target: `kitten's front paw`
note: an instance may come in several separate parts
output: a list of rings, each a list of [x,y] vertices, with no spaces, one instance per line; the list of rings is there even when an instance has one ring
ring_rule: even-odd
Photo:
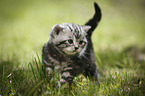
[[[56,87],[57,90],[61,88],[60,87],[66,83],[66,80],[62,79],[61,78],[59,82],[58,80],[58,83]]]
[[[58,83],[56,87],[56,90],[59,90],[61,86],[60,81],[58,81]]]

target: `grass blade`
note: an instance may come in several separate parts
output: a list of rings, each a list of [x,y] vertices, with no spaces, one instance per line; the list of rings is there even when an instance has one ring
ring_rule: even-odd
[[[33,67],[31,63],[28,64],[32,67],[31,68],[32,72],[36,83],[37,83],[37,80],[35,74]]]
[[[37,88],[42,84],[44,80],[43,80],[40,82],[35,86],[34,87],[32,90],[30,90],[29,94],[26,96],[32,96],[32,95]]]

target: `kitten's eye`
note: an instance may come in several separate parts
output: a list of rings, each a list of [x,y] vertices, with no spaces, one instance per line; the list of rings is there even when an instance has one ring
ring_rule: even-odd
[[[72,38],[71,40],[70,38],[68,41],[69,44],[72,44],[73,42]]]
[[[84,42],[85,41],[80,41],[79,43],[81,46]]]

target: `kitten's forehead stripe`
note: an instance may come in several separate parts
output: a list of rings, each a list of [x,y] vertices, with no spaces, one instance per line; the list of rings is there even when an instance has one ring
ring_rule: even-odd
[[[74,34],[72,34],[76,37],[75,38],[79,39],[81,35],[80,32],[81,34],[81,29],[79,25],[77,25],[73,24],[74,30]]]
[[[80,25],[79,27],[79,31],[82,32],[81,27]]]
[[[81,36],[82,30],[81,26],[71,23],[69,23],[65,25],[70,29],[70,30],[73,34],[73,36],[77,39],[79,39],[82,35]]]
[[[72,33],[73,29],[71,27],[71,25],[70,27],[68,23],[67,27],[68,26]]]

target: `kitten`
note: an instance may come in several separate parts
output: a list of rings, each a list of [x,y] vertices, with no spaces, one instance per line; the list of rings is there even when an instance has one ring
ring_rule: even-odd
[[[97,68],[95,62],[95,58],[93,49],[93,45],[91,39],[91,37],[92,33],[97,26],[99,22],[101,19],[101,11],[97,3],[94,3],[95,10],[95,14],[92,19],[91,19],[83,26],[71,23],[66,23],[58,24],[54,25],[49,35],[50,35],[50,39],[44,46],[42,51],[43,61],[44,65],[45,63],[45,67],[48,72],[49,76],[50,75],[55,71],[58,72],[61,76],[59,86],[67,82],[71,85],[73,81],[74,77],[79,76],[77,75],[82,74],[86,77],[88,76],[93,81],[97,83],[98,83]]]

